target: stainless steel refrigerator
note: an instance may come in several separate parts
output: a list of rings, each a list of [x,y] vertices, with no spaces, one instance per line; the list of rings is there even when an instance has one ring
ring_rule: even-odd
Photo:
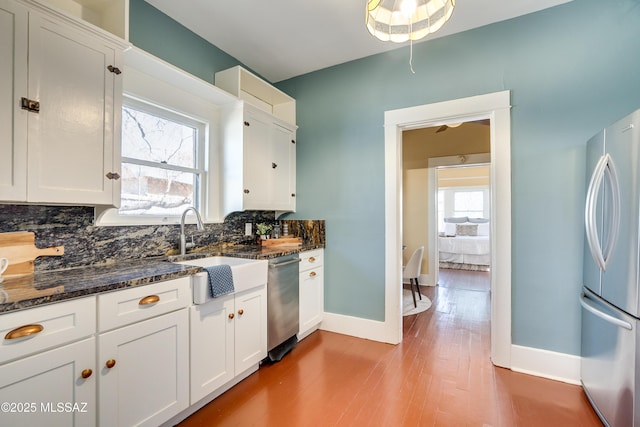
[[[584,253],[583,287],[580,297],[582,308],[581,380],[589,400],[605,425],[617,427],[628,426],[640,426],[640,407],[638,351],[640,318],[639,285],[640,179],[640,109],[603,130],[588,141],[587,148],[587,172],[588,186],[585,211],[585,229],[586,233]]]

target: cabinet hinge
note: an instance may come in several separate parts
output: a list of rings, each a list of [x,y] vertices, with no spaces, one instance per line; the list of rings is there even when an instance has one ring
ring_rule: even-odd
[[[106,174],[106,176],[108,179],[117,180],[120,178],[120,175],[117,173],[110,172]]]
[[[110,72],[111,72],[117,75],[121,74],[123,72],[120,69],[111,65],[107,66],[107,68]]]
[[[38,101],[31,100],[27,98],[23,97],[21,99],[21,108],[28,111],[32,112],[39,113],[40,109],[40,105]]]
[[[250,127],[250,123],[248,121],[244,121],[244,125],[248,127],[249,125]]]

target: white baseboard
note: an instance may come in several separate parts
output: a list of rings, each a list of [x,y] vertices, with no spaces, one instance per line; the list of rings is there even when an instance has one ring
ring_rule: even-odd
[[[320,328],[322,330],[328,331],[381,342],[389,343],[393,343],[393,338],[390,338],[384,322],[325,312]]]
[[[580,357],[578,356],[527,347],[511,345],[511,369],[514,371],[577,385],[580,385]]]
[[[554,380],[576,385],[580,385],[580,356],[521,346],[511,345],[511,370],[522,373]],[[325,312],[323,320],[320,326],[321,330],[387,343],[393,343],[388,334],[384,322]]]

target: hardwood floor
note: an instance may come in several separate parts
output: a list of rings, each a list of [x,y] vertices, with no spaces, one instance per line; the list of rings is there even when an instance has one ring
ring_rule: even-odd
[[[403,318],[404,341],[396,346],[320,331],[303,340],[281,362],[266,366],[206,406],[183,422],[181,426],[413,426],[544,427],[601,426],[580,387],[526,375],[495,367],[490,363],[489,308],[488,273],[451,271],[440,275],[441,286],[421,288],[434,304],[428,311]]]

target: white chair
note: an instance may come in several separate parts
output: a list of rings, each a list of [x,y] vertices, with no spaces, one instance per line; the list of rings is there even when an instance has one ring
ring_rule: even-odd
[[[421,270],[421,266],[424,250],[424,245],[416,249],[413,253],[407,264],[403,269],[403,280],[408,279],[409,281],[415,307],[417,307],[417,303],[414,289],[413,288],[414,284],[415,284],[420,300],[422,299],[420,290],[419,285],[419,278]]]

